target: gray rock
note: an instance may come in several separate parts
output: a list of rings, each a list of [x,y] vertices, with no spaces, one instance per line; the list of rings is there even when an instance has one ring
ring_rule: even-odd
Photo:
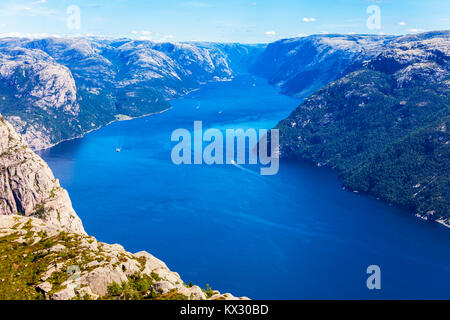
[[[30,149],[19,135],[14,131],[13,127],[0,116],[0,215],[9,215],[18,214],[28,216],[37,216],[46,222],[46,224],[69,232],[85,234],[81,221],[74,211],[69,197],[66,191],[60,187],[59,183],[54,177],[50,169],[44,161]]]
[[[103,296],[108,293],[108,286],[112,284],[112,283],[116,283],[120,285],[128,280],[125,274],[118,271],[114,271],[109,268],[102,267],[96,269],[89,273],[89,274],[86,278],[86,282],[88,286],[92,291],[94,293],[98,295]]]
[[[36,286],[35,288],[37,291],[42,293],[47,300],[49,297],[49,293],[52,289],[52,285],[48,282],[44,282]]]
[[[165,294],[176,288],[176,287],[172,282],[166,281],[161,281],[159,282],[158,282],[153,285],[153,289],[157,292],[163,294]]]
[[[52,295],[52,300],[69,300],[73,299],[76,295],[75,291],[73,287],[68,287]]]

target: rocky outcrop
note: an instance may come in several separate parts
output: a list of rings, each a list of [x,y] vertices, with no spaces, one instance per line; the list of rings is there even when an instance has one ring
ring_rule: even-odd
[[[185,284],[177,273],[173,272],[161,261],[146,252],[132,254],[119,245],[110,245],[99,242],[85,233],[81,221],[73,209],[67,192],[62,189],[45,162],[28,147],[23,140],[4,119],[0,116],[0,299],[38,299],[43,298],[59,300],[77,299],[212,299],[237,299],[230,294],[222,295],[218,291],[203,290],[196,286]]]
[[[132,254],[119,245],[111,245],[99,242],[94,238],[84,234],[63,232],[60,228],[44,223],[40,219],[17,216],[0,216],[0,254],[4,257],[0,269],[0,299],[33,299],[44,298],[56,300],[85,299],[149,299],[232,300],[239,299],[229,294],[221,294],[216,291],[206,291],[196,286],[185,284],[177,273],[171,271],[163,262],[146,252]],[[5,272],[5,264],[10,265],[11,271]],[[33,278],[25,278],[28,273],[33,273]]]
[[[81,221],[73,209],[68,195],[66,191],[60,187],[59,183],[54,177],[50,169],[44,161],[30,150],[22,138],[14,131],[13,127],[9,124],[0,115],[0,215],[12,215],[35,216],[40,217],[47,224],[66,231],[84,234],[84,230]]]

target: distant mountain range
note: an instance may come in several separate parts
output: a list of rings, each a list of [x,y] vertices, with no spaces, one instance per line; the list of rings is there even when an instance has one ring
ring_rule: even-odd
[[[6,38],[0,40],[0,112],[6,118],[34,149],[46,148],[66,139],[77,137],[113,121],[120,115],[135,117],[162,111],[170,107],[167,99],[182,96],[206,82],[230,80],[237,72],[242,72],[265,47],[254,45],[198,43],[155,43],[146,41],[118,40],[113,41],[81,38],[60,39],[56,38],[36,40]]]
[[[448,122],[449,118],[449,30],[406,36],[342,35],[319,35],[283,40],[267,45],[218,44],[212,43],[157,43],[125,39],[105,40],[87,38],[30,40],[24,39],[0,39],[0,111],[34,149],[46,148],[65,139],[76,137],[125,116],[134,117],[163,111],[170,107],[168,99],[182,96],[209,81],[226,81],[241,73],[252,73],[266,78],[271,84],[279,87],[282,93],[307,98],[288,118],[280,122],[282,156],[300,158],[338,170],[346,187],[354,191],[366,193],[416,212],[428,219],[449,223],[450,174]]]
[[[314,35],[312,36],[281,40],[270,44],[251,67],[252,72],[268,79],[270,84],[278,86],[284,94],[306,97],[330,82],[348,73],[359,65],[365,60],[375,56],[384,50],[387,44],[396,37],[390,36],[366,35]]]

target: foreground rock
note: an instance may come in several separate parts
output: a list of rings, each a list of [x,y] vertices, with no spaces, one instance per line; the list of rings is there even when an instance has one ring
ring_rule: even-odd
[[[19,215],[39,217],[44,220],[47,225],[69,232],[84,234],[84,229],[81,221],[74,211],[69,197],[66,191],[60,187],[59,182],[54,178],[53,174],[47,164],[28,147],[23,140],[14,130],[0,115],[0,215],[10,215],[14,214]]]
[[[44,298],[58,300],[81,299],[112,299],[207,300],[227,300],[238,299],[230,294],[221,294],[216,291],[203,290],[199,287],[185,284],[177,273],[173,272],[161,261],[146,252],[132,254],[119,245],[111,245],[99,242],[94,238],[83,234],[67,233],[54,226],[49,226],[40,219],[17,216],[0,216],[0,299],[35,299]]]
[[[38,156],[32,152],[22,139],[4,119],[0,116],[0,300],[19,299],[51,299],[58,300],[81,299],[183,299],[201,300],[206,299],[223,300],[237,299],[229,294],[223,295],[210,289],[203,290],[196,286],[185,284],[177,273],[173,272],[161,261],[146,252],[133,254],[128,252],[121,246],[101,243],[86,234],[81,221],[73,209],[67,192],[62,189],[45,162]]]

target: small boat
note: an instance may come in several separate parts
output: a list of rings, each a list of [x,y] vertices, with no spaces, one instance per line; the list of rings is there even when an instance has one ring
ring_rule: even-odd
[[[120,148],[116,148],[116,152],[119,153],[121,152],[121,149]]]

